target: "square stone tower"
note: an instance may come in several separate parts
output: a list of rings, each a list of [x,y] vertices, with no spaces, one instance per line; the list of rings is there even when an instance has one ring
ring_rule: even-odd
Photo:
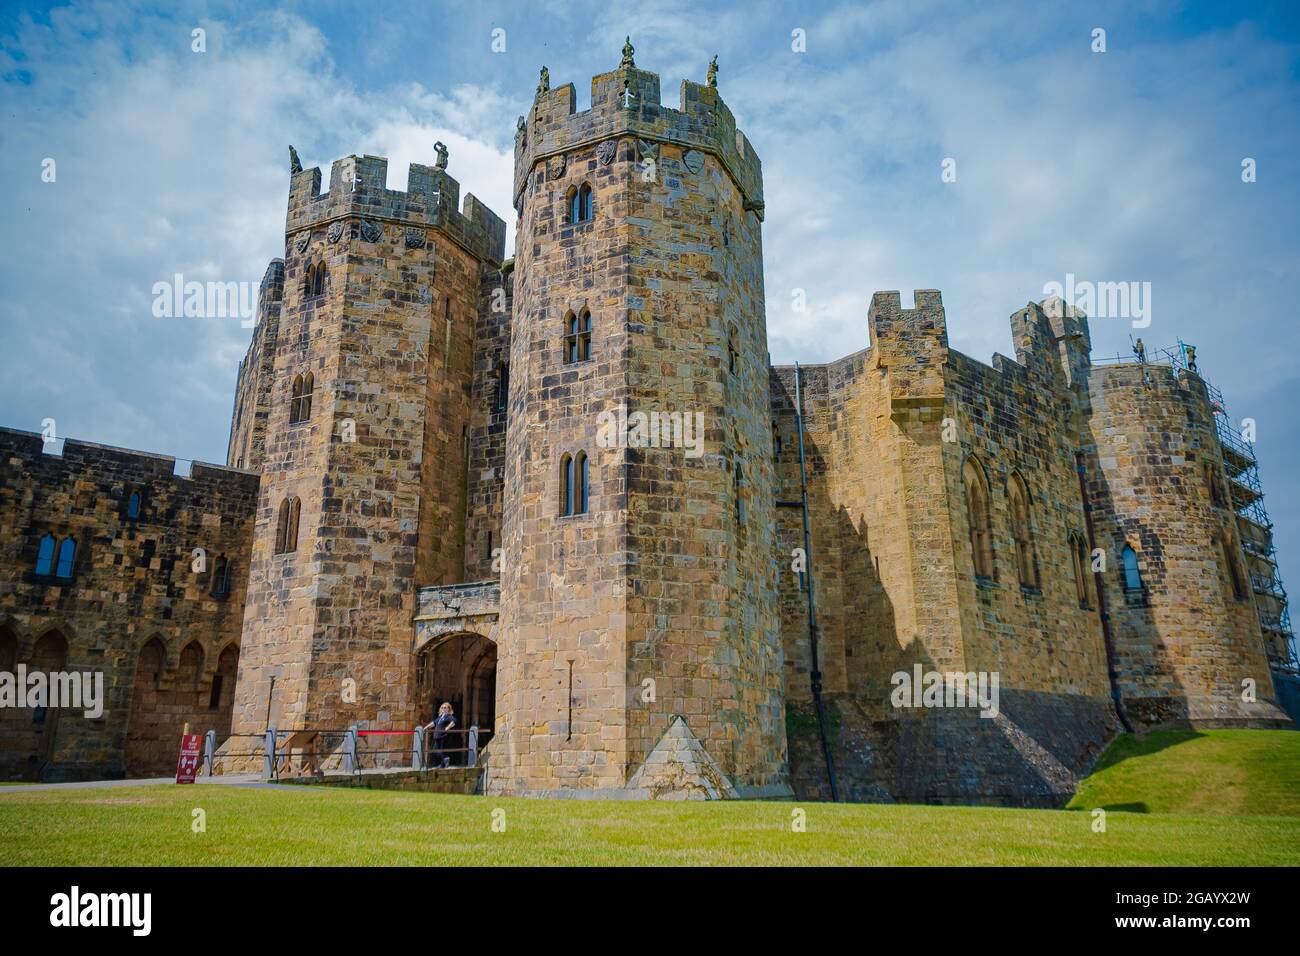
[[[486,786],[497,793],[658,796],[788,795],[781,652],[776,608],[772,457],[761,245],[762,185],[760,162],[714,87],[683,81],[678,109],[661,107],[658,75],[635,68],[629,45],[620,68],[593,78],[590,110],[576,113],[573,85],[551,90],[545,76],[516,140],[515,189],[518,223],[504,501],[497,728]]]
[[[459,184],[445,172],[445,154],[437,167],[411,164],[407,192],[386,189],[387,159],[351,156],[333,163],[329,191],[321,193],[321,169],[292,170],[278,316],[254,337],[255,354],[240,368],[240,411],[231,449],[256,447],[262,477],[253,542],[234,720],[235,733],[257,733],[269,724],[280,729],[362,727],[405,728],[424,718],[415,701],[411,630],[416,588],[463,579],[467,432],[475,330],[483,272],[499,270],[504,250],[504,223],[470,194],[459,209]],[[256,442],[240,430],[255,427]]]

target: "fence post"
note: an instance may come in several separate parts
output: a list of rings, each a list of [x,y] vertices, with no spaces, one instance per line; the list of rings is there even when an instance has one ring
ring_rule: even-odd
[[[476,766],[477,757],[479,730],[477,725],[471,725],[468,732],[468,736],[466,766],[471,767]]]
[[[268,728],[265,733],[264,750],[264,768],[267,779],[274,779],[276,764],[276,748],[277,734],[276,730],[272,728]]]
[[[416,770],[424,770],[424,731],[422,726],[416,725],[413,736],[412,768]]]
[[[207,775],[210,777],[214,775],[214,759],[216,743],[216,737],[215,730],[211,729],[205,733],[204,754],[204,760]]]
[[[358,770],[356,729],[354,725],[346,731],[343,743],[343,770],[348,773],[356,773]]]

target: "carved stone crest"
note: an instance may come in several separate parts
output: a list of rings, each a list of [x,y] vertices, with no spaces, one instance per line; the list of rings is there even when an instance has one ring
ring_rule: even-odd
[[[564,154],[560,154],[550,158],[547,168],[548,176],[552,180],[560,178],[564,173],[566,165],[566,158]]]
[[[365,242],[374,243],[381,241],[383,237],[383,228],[379,224],[366,220],[361,223],[361,237]]]
[[[310,244],[311,235],[310,232],[305,232],[296,239],[296,249],[300,254],[305,252]]]
[[[609,165],[613,160],[617,151],[617,142],[611,139],[603,141],[596,147],[596,155],[601,165]]]
[[[637,148],[637,156],[639,160],[650,159],[657,162],[659,158],[659,144],[656,142],[648,142],[637,138],[636,144]]]
[[[695,150],[688,150],[683,154],[682,161],[684,166],[691,174],[698,174],[704,165],[703,154]]]
[[[413,227],[408,227],[405,233],[405,245],[407,248],[414,249],[424,248],[426,244],[426,238],[424,230]]]
[[[337,244],[342,237],[344,229],[344,225],[341,220],[337,220],[330,225],[328,230],[327,237],[328,242],[332,244]]]

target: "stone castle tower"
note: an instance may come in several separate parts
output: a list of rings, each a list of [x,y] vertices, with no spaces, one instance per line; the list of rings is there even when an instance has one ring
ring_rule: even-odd
[[[762,179],[759,161],[714,87],[684,81],[677,110],[660,106],[659,76],[635,67],[629,46],[620,68],[592,79],[590,110],[575,113],[575,87],[541,88],[516,137],[514,190],[518,215],[503,508],[497,729],[488,777],[490,792],[541,794],[574,789],[593,795],[671,791],[787,795],[780,639],[774,589],[773,486],[762,265]],[[682,431],[641,440],[623,421],[652,411]]]
[[[459,209],[459,185],[442,166],[411,165],[407,192],[386,189],[387,160],[352,156],[333,163],[329,190],[322,194],[320,169],[301,170],[294,155],[283,263],[273,264],[276,288],[264,305],[248,358],[241,368],[230,454],[233,463],[262,473],[249,565],[247,601],[234,720],[234,732],[256,733],[267,726],[286,728],[377,724],[408,727],[417,719],[410,639],[417,587],[459,581],[463,573],[467,436],[481,273],[500,266],[505,224],[470,194]]]

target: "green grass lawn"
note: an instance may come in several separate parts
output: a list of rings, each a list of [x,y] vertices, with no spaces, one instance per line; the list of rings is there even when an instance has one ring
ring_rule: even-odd
[[[1073,809],[1104,807],[1154,813],[1188,813],[1202,815],[1277,815],[1300,816],[1300,733],[1293,731],[1188,730],[1155,732],[1140,739],[1125,734],[1111,745],[1068,805]]]
[[[763,802],[683,803],[611,801],[549,801],[310,787],[259,789],[214,785],[170,785],[6,793],[0,796],[0,865],[370,865],[546,864],[971,865],[1300,865],[1300,816],[1294,792],[1300,737],[1246,730],[1116,742],[1076,800],[1080,808],[1142,805],[1147,813],[1108,809],[1105,832],[1094,832],[1091,812],[982,808]],[[192,833],[193,809],[206,812],[206,833]],[[792,831],[795,809],[806,812],[806,832]],[[504,810],[505,832],[493,832],[493,813]]]

